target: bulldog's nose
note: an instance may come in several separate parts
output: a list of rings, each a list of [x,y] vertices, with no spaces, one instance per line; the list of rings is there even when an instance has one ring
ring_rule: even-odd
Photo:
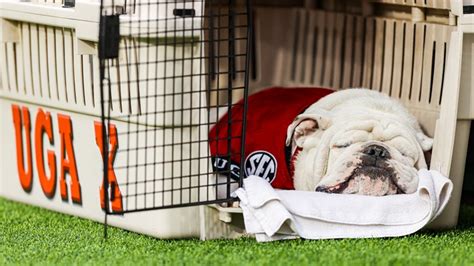
[[[382,146],[375,144],[371,145],[370,145],[363,150],[363,153],[372,157],[374,157],[382,159],[386,159],[390,157],[390,154],[386,148]]]

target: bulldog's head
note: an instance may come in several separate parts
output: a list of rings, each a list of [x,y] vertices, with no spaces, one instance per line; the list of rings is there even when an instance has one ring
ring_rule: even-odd
[[[415,192],[418,184],[417,169],[426,168],[424,152],[430,150],[432,145],[432,140],[423,133],[417,124],[413,124],[414,117],[407,117],[408,112],[400,113],[388,112],[375,107],[378,103],[369,104],[347,107],[342,106],[329,110],[315,108],[298,116],[288,129],[287,145],[298,146],[301,150],[295,161],[294,185],[296,190],[308,190],[333,193],[358,194],[377,196]],[[389,103],[393,105],[392,100],[384,99]]]

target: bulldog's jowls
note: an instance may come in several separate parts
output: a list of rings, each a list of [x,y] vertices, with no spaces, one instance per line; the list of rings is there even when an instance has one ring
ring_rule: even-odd
[[[423,133],[415,117],[397,101],[381,93],[364,89],[349,89],[333,93],[323,98],[309,107],[304,113],[300,114],[288,128],[286,145],[301,150],[295,160],[294,187],[298,190],[316,191],[333,193],[356,194],[379,196],[401,193],[415,193],[418,183],[417,169],[427,167],[423,152],[431,149],[433,141]]]

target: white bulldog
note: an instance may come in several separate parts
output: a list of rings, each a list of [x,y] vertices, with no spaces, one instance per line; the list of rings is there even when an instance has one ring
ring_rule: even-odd
[[[433,141],[423,133],[416,119],[402,104],[386,95],[378,92],[365,89],[349,89],[333,93],[323,98],[309,107],[305,112],[298,116],[288,128],[286,146],[292,145],[293,150],[301,150],[294,160],[294,186],[296,190],[316,191],[333,193],[358,194],[377,196],[415,192],[418,184],[417,169],[428,167],[423,152],[431,149]]]

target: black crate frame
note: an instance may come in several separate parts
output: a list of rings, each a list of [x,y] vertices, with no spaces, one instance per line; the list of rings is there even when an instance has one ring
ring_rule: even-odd
[[[241,123],[242,130],[239,136],[234,136],[229,132],[228,137],[222,141],[226,141],[229,147],[233,138],[239,138],[241,147],[239,157],[240,169],[244,169],[245,137],[251,43],[252,18],[250,0],[238,3],[234,0],[221,1],[169,0],[144,3],[132,1],[121,6],[101,0],[100,34],[99,39],[101,118],[101,139],[103,150],[103,178],[101,194],[103,209],[106,215],[105,224],[109,214],[122,215],[126,213],[231,202],[235,200],[231,194],[231,184],[241,186],[245,171],[240,171],[238,179],[233,178],[230,163],[226,169],[215,169],[211,166],[212,160],[208,145],[207,133],[219,120],[219,110],[225,108],[229,114],[227,122],[230,128],[233,123]],[[127,62],[127,66],[136,68],[151,64],[165,64],[165,69],[163,77],[154,77],[127,79],[129,98],[122,99],[122,94],[117,101],[112,95],[113,87],[121,84],[119,79],[115,84],[111,78],[111,71],[119,71],[120,65],[119,58],[125,49],[125,55],[132,49],[149,49],[154,46],[157,59],[159,45],[165,45],[164,60],[156,60],[149,62]],[[120,15],[135,12],[143,5],[162,7],[166,10],[179,4],[192,5],[193,9],[183,9],[173,8],[174,17],[158,18],[153,22],[165,24],[165,30],[150,31],[150,19],[136,22],[139,29],[146,25],[147,29],[144,35],[125,36],[120,34]],[[181,122],[171,126],[166,125],[166,101],[162,111],[148,110],[148,100],[153,97],[156,103],[157,97],[172,97],[173,107],[177,98],[181,97],[181,104],[186,93],[183,89],[186,78],[198,78],[200,82],[197,93],[206,95],[206,105],[192,106],[193,90],[191,84],[191,108],[171,108],[174,123],[176,110],[181,114]],[[134,164],[128,157],[125,163],[117,166],[109,157],[111,134],[116,128],[112,128],[114,121],[126,122],[127,126],[126,132],[117,132],[118,137],[126,135],[129,140],[131,135],[136,134],[136,145],[127,140],[127,148],[119,147],[117,152],[137,153],[143,149],[145,153],[145,161],[139,162],[138,154]],[[180,163],[181,167],[180,173],[183,173],[183,164],[189,160],[189,187],[183,187],[183,176],[179,177],[172,175],[167,178],[163,169],[163,177],[155,172],[152,180],[147,179],[146,168],[159,165]],[[138,193],[137,188],[140,183],[137,170],[135,182],[130,182],[127,174],[125,183],[111,182],[113,178],[110,174],[119,169],[139,168],[145,167],[144,192]],[[174,65],[181,61],[183,65],[187,59],[199,62],[200,72],[184,74],[185,65],[180,76],[175,73],[175,66],[171,76],[167,76],[166,65],[170,63]],[[151,34],[165,34],[164,43],[156,42],[137,45],[133,43],[129,46],[119,47],[122,38],[141,38],[152,39]],[[183,145],[201,144],[206,143],[207,150],[206,154],[187,158],[183,157]],[[183,129],[193,127],[206,127],[206,137],[200,136],[196,142],[183,140]],[[201,4],[201,25],[194,25],[194,20],[191,29],[184,27],[180,29],[175,28],[177,21],[192,18],[196,18],[195,3]],[[196,124],[187,125],[183,122],[184,112],[207,111],[207,119],[203,122],[201,114]],[[227,94],[227,102],[221,103],[219,99],[214,105],[217,111],[214,122],[210,116],[211,94]],[[119,187],[127,189],[126,193],[122,192],[120,200],[125,199],[121,210],[114,209],[110,206],[115,197],[114,192]],[[175,142],[172,135],[172,143],[165,143],[166,129],[181,130],[181,141]],[[148,150],[153,150],[163,148],[163,160],[149,162],[146,156]],[[198,58],[192,54],[190,58],[185,58],[184,45],[201,45]],[[206,160],[208,167],[205,171],[199,169],[196,174],[191,174],[192,160]],[[242,119],[238,121],[231,119],[232,106],[242,105]],[[114,114],[113,105],[120,101],[120,112],[124,101],[129,105],[128,113]],[[154,82],[157,91],[157,81],[164,81],[164,93],[153,91],[149,94],[149,83]],[[177,38],[177,33],[200,31],[201,38]],[[173,155],[165,154],[165,148],[170,146],[172,151],[181,144],[181,158],[175,159]],[[183,202],[182,197],[185,189],[191,198],[191,189],[197,189],[197,199]],[[145,204],[139,207],[136,199],[134,207],[128,206],[129,198],[144,196]],[[191,178],[201,178],[205,175],[208,182],[204,185],[191,186]],[[163,131],[163,144],[156,145],[156,131]],[[232,98],[235,90],[242,90],[242,100],[237,102]],[[176,49],[177,45],[182,45],[182,59],[176,59]],[[174,47],[174,57],[169,61],[167,54],[168,46]],[[155,139],[148,145],[147,140],[149,131],[155,131]],[[145,133],[145,146],[138,146],[140,133]],[[168,93],[165,82],[173,79],[172,93]],[[225,187],[225,197],[218,198],[217,188]],[[163,201],[160,205],[155,203],[155,194],[162,194]],[[140,82],[146,84],[146,95],[140,95]],[[227,46],[227,54],[222,54],[219,47],[223,41]],[[176,92],[175,79],[181,79],[181,92]],[[136,96],[131,96],[130,83],[136,83]],[[239,28],[245,29],[245,36],[237,37],[235,31]],[[153,205],[147,205],[146,200],[149,193],[153,193]],[[171,195],[171,202],[167,204],[163,203],[165,192]],[[236,45],[245,43],[244,52],[236,52]],[[236,24],[237,16],[244,16],[245,24]],[[162,125],[156,124],[158,114],[165,117]],[[219,65],[222,60],[227,60],[227,68],[223,71]],[[200,198],[201,189],[207,190],[207,198]],[[172,196],[177,193],[181,196],[181,201],[175,202]],[[220,86],[222,76],[227,76],[226,86]],[[140,129],[140,118],[145,118],[145,129]],[[243,67],[239,68],[235,65],[238,59],[244,61]],[[228,18],[227,25],[220,25],[221,17]],[[154,117],[156,123],[151,126],[147,124],[150,117]],[[135,184],[135,193],[129,194],[128,187]],[[175,188],[173,181],[178,177],[182,183]],[[132,111],[132,101],[138,101],[137,110]],[[165,180],[171,180],[171,188],[165,189]],[[141,100],[147,101],[147,110],[143,111]],[[153,191],[148,191],[146,185],[153,181]],[[155,187],[157,179],[163,183],[160,189]],[[227,31],[227,37],[220,36],[221,30]],[[167,23],[174,23],[174,29],[168,29]],[[215,198],[209,198],[209,191],[215,192]],[[242,11],[237,11],[237,5],[243,3]],[[228,157],[229,161],[233,154],[229,148]],[[238,75],[243,82],[234,82]],[[228,12],[221,13],[224,7]],[[172,36],[171,42],[167,36]]]

